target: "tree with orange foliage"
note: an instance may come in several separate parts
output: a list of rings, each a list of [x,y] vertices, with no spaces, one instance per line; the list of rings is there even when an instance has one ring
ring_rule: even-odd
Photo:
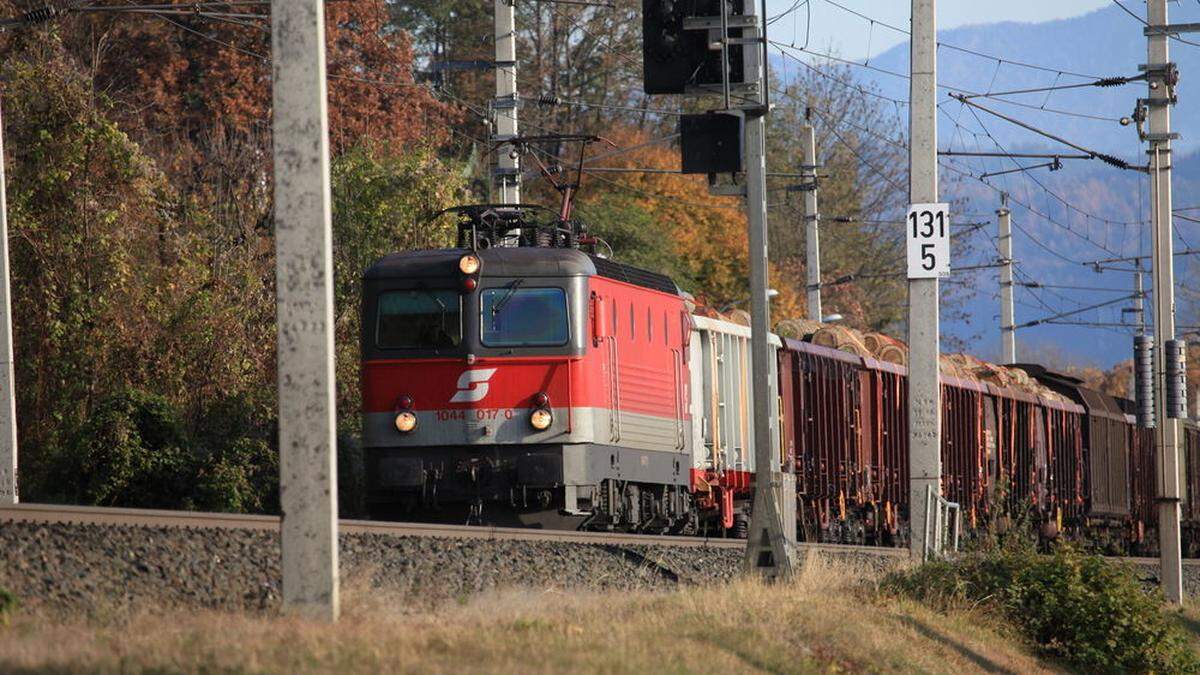
[[[740,199],[709,195],[704,177],[649,173],[629,173],[612,180],[607,174],[586,174],[578,214],[588,220],[591,230],[613,245],[615,259],[672,272],[684,289],[714,308],[744,300],[749,292],[747,284],[748,252],[746,215]],[[605,166],[672,169],[678,167],[678,150],[666,145],[650,145],[614,156]],[[795,285],[782,277],[777,269],[772,269],[772,284],[781,292],[772,303],[776,320],[799,315],[803,304]],[[621,148],[633,148],[650,140],[646,133],[625,126],[607,134]]]

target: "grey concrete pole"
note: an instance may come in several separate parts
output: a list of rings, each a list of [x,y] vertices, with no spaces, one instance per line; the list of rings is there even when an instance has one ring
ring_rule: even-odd
[[[493,200],[503,204],[520,204],[520,162],[514,146],[503,143],[518,136],[518,108],[515,21],[515,0],[495,0],[494,5],[496,94],[493,104],[494,128],[493,139],[497,155],[497,159],[493,174]]]
[[[1007,194],[1001,194],[1002,205],[997,211],[999,228],[998,245],[1001,258],[1000,279],[1002,364],[1012,364],[1017,362],[1016,350],[1012,239],[1011,228],[1011,213],[1007,205]]]
[[[1135,262],[1135,273],[1134,277],[1135,287],[1133,306],[1136,317],[1135,335],[1145,335],[1145,319],[1144,300],[1145,296],[1144,287],[1144,276],[1142,270],[1142,262],[1139,260]]]
[[[0,121],[0,505],[11,505],[19,502],[18,455],[12,334],[12,316],[11,307],[5,167],[3,143],[3,127]]]
[[[908,338],[909,345],[908,390],[910,497],[909,502],[910,552],[917,561],[923,558],[925,548],[926,504],[928,488],[932,487],[935,494],[941,494],[941,396],[939,378],[940,335],[938,278],[909,279]],[[938,199],[936,96],[936,48],[935,0],[911,0],[910,160],[909,203],[936,203]]]
[[[765,154],[765,111],[747,111],[745,119],[745,171],[749,250],[751,305],[751,356],[754,421],[755,492],[746,555],[747,570],[770,579],[780,579],[791,575],[794,565],[795,520],[785,524],[783,513],[794,513],[795,495],[795,477],[790,467],[780,472],[780,451],[773,438],[771,423],[774,418],[774,398],[770,381],[773,355],[769,345],[770,325],[768,284],[767,200]],[[766,85],[759,44],[746,44],[743,61],[745,81],[759,83],[758,98],[762,104]],[[758,15],[756,0],[745,0],[745,15]],[[761,16],[759,28],[743,30],[743,38],[761,37]]]
[[[805,184],[803,193],[806,230],[806,277],[808,318],[819,322],[823,316],[821,292],[820,229],[817,188],[815,132],[813,126],[805,124],[801,130],[800,137],[803,159],[802,177]]]
[[[1133,310],[1135,317],[1135,336],[1145,336],[1144,279],[1141,260],[1135,260]],[[1129,383],[1130,398],[1137,401],[1140,395],[1138,394],[1137,355],[1136,344],[1135,342],[1134,361],[1134,366],[1131,372]]]
[[[1183,600],[1180,524],[1179,420],[1167,417],[1165,402],[1165,342],[1175,338],[1175,301],[1173,263],[1173,228],[1172,223],[1170,90],[1164,73],[1169,61],[1169,35],[1148,35],[1149,112],[1148,133],[1151,175],[1153,238],[1153,281],[1155,336],[1155,402],[1157,461],[1156,467],[1159,511],[1160,583],[1167,601],[1180,604]],[[1168,24],[1167,0],[1147,0],[1147,22],[1151,27]]]
[[[274,193],[275,201],[280,473],[282,573],[282,597],[284,609],[322,620],[335,621],[339,611],[333,325],[331,204],[330,199],[324,17],[322,0],[273,0],[271,8],[273,73]]]

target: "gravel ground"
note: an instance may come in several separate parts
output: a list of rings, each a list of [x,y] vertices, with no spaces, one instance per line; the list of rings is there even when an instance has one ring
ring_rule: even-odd
[[[100,611],[148,602],[156,606],[183,606],[257,610],[277,607],[279,596],[279,549],[277,533],[266,531],[7,522],[0,525],[0,585],[15,594],[27,608]],[[412,537],[371,534],[341,535],[341,570],[345,585],[360,584],[416,603],[452,600],[492,588],[511,587],[606,589],[666,588],[682,583],[708,583],[732,578],[741,567],[741,552],[735,549],[652,546],[619,546],[550,542]]]
[[[279,546],[276,532],[248,530],[0,522],[0,586],[15,594],[26,608],[95,614],[139,606],[271,610],[279,604]],[[553,542],[415,537],[373,534],[341,535],[341,569],[345,587],[369,588],[371,593],[396,598],[415,609],[501,587],[553,589],[632,590],[720,582],[734,578],[741,571],[742,555],[739,549],[659,546],[623,546]],[[1185,565],[1185,583],[1190,595],[1200,594],[1200,565]],[[877,568],[893,564],[895,560],[857,553],[849,556]],[[1156,573],[1154,566],[1142,566],[1140,575],[1151,579]]]

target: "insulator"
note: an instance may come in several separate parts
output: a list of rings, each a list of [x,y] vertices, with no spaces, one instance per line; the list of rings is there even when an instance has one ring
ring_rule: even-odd
[[[1155,428],[1154,391],[1154,341],[1152,337],[1144,335],[1139,335],[1134,337],[1134,367],[1136,414],[1138,425],[1147,428]]]
[[[1104,153],[1095,153],[1094,156],[1098,159],[1105,163],[1118,168],[1125,169],[1129,168],[1129,165],[1126,161],[1112,155]]]
[[[1187,419],[1186,350],[1186,341],[1180,340],[1167,340],[1164,345],[1164,364],[1166,417],[1176,419]]]
[[[50,21],[60,14],[59,10],[52,6],[46,6],[28,11],[23,14],[21,20],[26,24],[30,25]]]
[[[537,105],[540,107],[546,108],[561,105],[562,100],[559,96],[544,94],[538,98]]]

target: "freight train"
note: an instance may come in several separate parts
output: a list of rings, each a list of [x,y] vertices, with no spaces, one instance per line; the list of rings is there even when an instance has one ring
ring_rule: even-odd
[[[700,314],[669,277],[599,256],[586,232],[529,208],[459,207],[457,248],[388,254],[364,273],[362,306],[363,448],[369,506],[378,517],[739,537],[746,533],[755,467],[748,327]],[[1032,520],[1042,536],[1082,538],[1111,552],[1153,553],[1157,544],[1153,430],[1136,427],[1125,402],[1088,388],[1081,381],[1034,365],[1022,366],[1044,395],[979,379],[942,374],[943,494],[960,505],[967,528],[1017,515]],[[903,546],[909,505],[905,367],[806,342],[771,335],[771,443],[780,466],[797,477],[796,529],[800,540]],[[1200,430],[1188,423],[1183,466],[1185,496],[1200,490]],[[1183,502],[1185,552],[1200,555],[1200,499]]]

